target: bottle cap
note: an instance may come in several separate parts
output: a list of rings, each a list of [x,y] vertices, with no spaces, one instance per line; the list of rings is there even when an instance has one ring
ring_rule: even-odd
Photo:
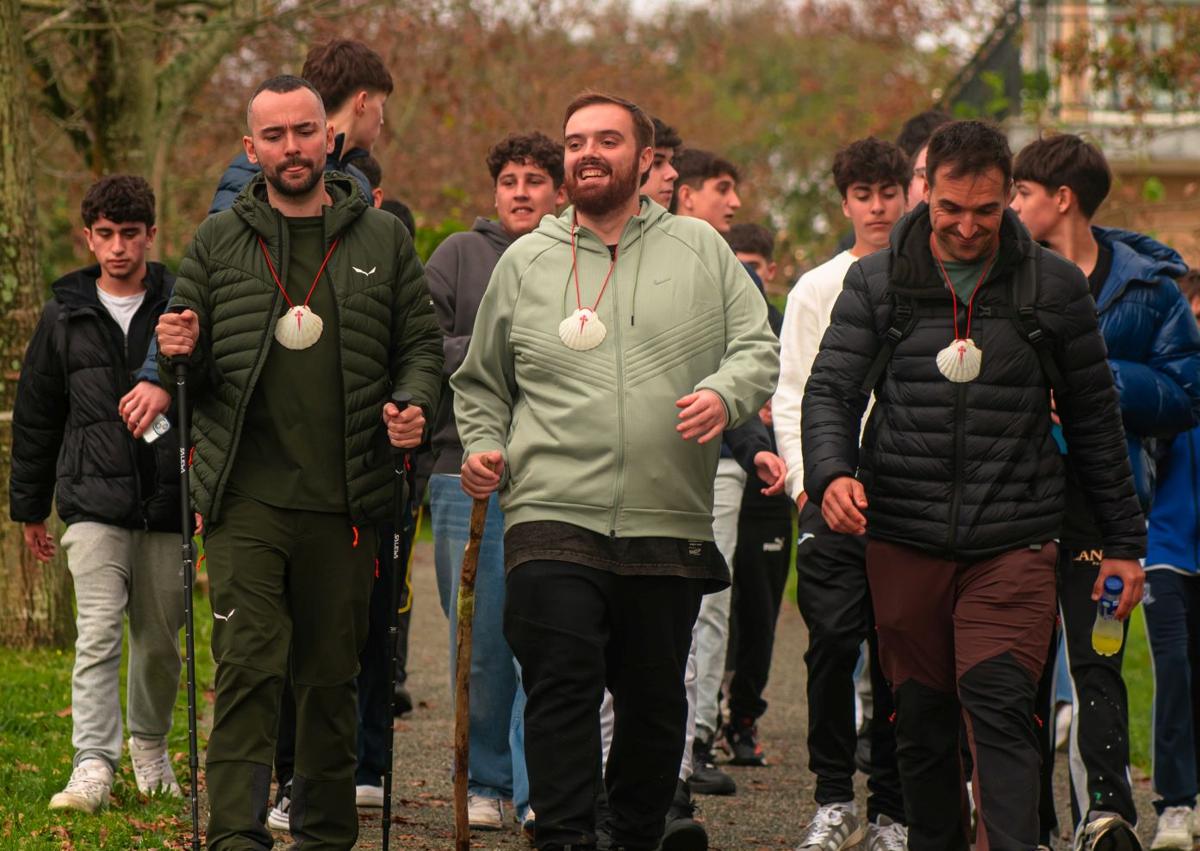
[[[1104,586],[1104,591],[1111,595],[1118,595],[1122,593],[1124,585],[1122,579],[1118,576],[1110,576],[1105,579]]]

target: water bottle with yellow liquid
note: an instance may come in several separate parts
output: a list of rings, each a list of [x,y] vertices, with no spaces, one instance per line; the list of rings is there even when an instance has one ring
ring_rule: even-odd
[[[1123,580],[1117,576],[1110,576],[1105,579],[1102,594],[1097,605],[1097,612],[1092,632],[1092,646],[1096,653],[1102,656],[1112,656],[1120,651],[1124,636],[1124,623],[1116,618],[1116,613],[1123,590]]]

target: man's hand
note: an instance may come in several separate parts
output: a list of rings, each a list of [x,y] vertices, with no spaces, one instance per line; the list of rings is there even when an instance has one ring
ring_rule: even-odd
[[[1124,586],[1116,614],[1117,619],[1124,620],[1142,599],[1144,580],[1144,571],[1139,561],[1130,559],[1103,558],[1098,577],[1092,589],[1092,600],[1098,602],[1102,594],[1105,578],[1116,575],[1122,579]]]
[[[120,399],[118,406],[119,414],[135,438],[140,438],[156,417],[167,410],[171,401],[168,392],[153,382],[143,380]]]
[[[823,518],[831,530],[844,534],[864,535],[866,530],[866,519],[862,512],[868,505],[864,489],[860,482],[850,476],[843,476],[834,480],[826,489],[821,507]]]
[[[754,462],[759,479],[769,486],[760,491],[764,496],[774,496],[782,491],[785,483],[787,471],[786,463],[776,454],[768,451],[760,451],[754,457]]]
[[[37,561],[47,563],[52,559],[57,549],[52,538],[48,533],[44,522],[24,524],[24,538],[26,546]]]
[[[388,402],[383,407],[383,421],[386,426],[389,441],[393,447],[400,449],[411,449],[420,445],[425,427],[425,421],[422,409],[416,405],[408,405],[402,411],[394,403]]]
[[[698,438],[698,444],[703,444],[722,434],[728,421],[728,416],[724,403],[718,394],[711,390],[703,389],[680,398],[675,404],[681,410],[678,416],[681,422],[675,427],[685,441]]]
[[[772,399],[769,398],[764,406],[760,410],[758,415],[760,420],[766,427],[773,427],[773,414]]]
[[[470,454],[461,468],[461,487],[465,493],[475,499],[487,499],[499,486],[504,468],[503,454],[497,450]]]
[[[194,350],[199,338],[199,323],[198,316],[188,308],[179,313],[166,312],[160,315],[156,328],[159,350],[166,357],[190,356]]]

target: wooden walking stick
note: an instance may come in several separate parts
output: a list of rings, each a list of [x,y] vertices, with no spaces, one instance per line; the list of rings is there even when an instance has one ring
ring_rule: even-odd
[[[469,536],[462,562],[456,609],[457,624],[456,643],[455,719],[454,734],[454,783],[455,851],[467,851],[470,847],[470,834],[468,818],[469,688],[476,575],[480,548],[484,533],[489,499],[474,499],[470,519]]]

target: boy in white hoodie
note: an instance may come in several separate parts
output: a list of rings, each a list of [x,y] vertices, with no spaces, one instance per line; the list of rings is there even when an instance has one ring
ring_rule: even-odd
[[[871,138],[853,142],[835,154],[833,172],[845,214],[856,232],[854,246],[804,274],[790,292],[783,325],[780,380],[772,403],[778,448],[788,467],[787,490],[801,511],[797,548],[798,604],[809,630],[809,647],[805,655],[808,674],[810,768],[816,776],[817,810],[798,848],[835,851],[855,845],[866,836],[866,851],[905,848],[904,808],[895,758],[895,743],[890,724],[891,694],[879,671],[865,567],[865,539],[836,533],[827,528],[818,506],[808,504],[804,490],[801,439],[801,405],[804,389],[847,270],[857,259],[888,247],[891,228],[905,212],[905,191],[911,171],[907,157],[897,146]],[[871,760],[867,824],[857,816],[854,802],[855,742],[854,671],[863,639],[869,640],[875,704],[871,730]]]

